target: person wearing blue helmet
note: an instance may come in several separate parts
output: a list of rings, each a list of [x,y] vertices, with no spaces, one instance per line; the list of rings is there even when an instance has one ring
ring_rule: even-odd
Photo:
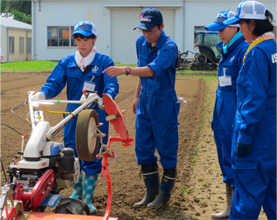
[[[141,201],[134,204],[135,208],[146,206],[149,208],[153,208],[157,209],[168,205],[175,182],[177,174],[176,168],[177,164],[178,134],[178,116],[180,105],[177,101],[177,97],[175,89],[176,69],[176,64],[178,53],[177,45],[164,31],[163,17],[160,11],[154,8],[146,8],[140,14],[140,23],[133,29],[140,29],[143,33],[136,39],[136,47],[138,60],[136,68],[122,67],[111,67],[103,71],[110,76],[117,76],[122,74],[139,76],[138,84],[135,95],[135,99],[133,103],[133,111],[136,115],[136,145],[135,147],[138,165],[141,165],[141,169],[146,189],[146,193],[144,197]],[[160,161],[164,170],[162,179],[160,184],[157,160],[156,148],[160,156]]]
[[[237,109],[234,126],[234,131],[232,149],[232,166],[234,179],[236,188],[235,189],[229,219],[258,219],[261,207],[263,207],[268,219],[276,219],[276,68],[277,58],[275,37],[272,31],[274,27],[272,23],[273,17],[265,5],[257,1],[244,1],[239,4],[238,9],[238,15],[223,22],[227,25],[239,23],[241,27],[241,31],[245,39],[250,45],[243,59],[243,65],[240,71],[237,81]]]
[[[82,20],[75,25],[72,37],[74,38],[77,45],[77,52],[64,58],[60,61],[47,79],[40,92],[35,94],[37,99],[51,99],[55,97],[67,86],[67,100],[79,100],[83,94],[81,90],[95,86],[95,90],[101,98],[104,92],[114,98],[118,94],[119,86],[116,78],[109,77],[107,74],[102,74],[102,70],[114,65],[114,64],[111,58],[103,54],[96,52],[95,44],[97,39],[97,35],[95,25],[91,22]],[[100,158],[93,161],[86,161],[80,160],[81,175],[80,176],[77,183],[73,186],[74,192],[70,198],[83,199],[88,205],[91,213],[95,213],[97,210],[91,203],[98,175],[101,171],[102,167]],[[78,157],[75,144],[75,132],[77,120],[77,116],[64,126],[64,141],[65,147],[72,148],[74,151],[76,157]],[[97,105],[95,107],[91,106],[89,108],[94,108],[98,114],[99,120],[103,124],[100,128],[100,130],[107,135],[103,140],[104,144],[106,144],[109,130],[109,123],[105,119],[107,115],[104,110],[100,110]],[[79,104],[68,104],[65,112],[72,112],[80,106]],[[82,170],[84,171],[85,175],[83,184]],[[100,143],[99,150],[101,145]]]
[[[239,30],[239,25],[237,24],[228,26],[223,24],[224,21],[236,15],[234,11],[229,10],[219,11],[213,23],[209,24],[204,28],[214,31],[218,31],[218,36],[221,38],[222,42],[216,45],[222,53],[218,68],[218,84],[212,122],[212,128],[217,149],[219,163],[223,176],[223,181],[226,185],[227,209],[219,213],[212,213],[212,219],[218,219],[227,218],[230,212],[233,194],[234,181],[231,166],[231,152],[233,128],[232,125],[235,117],[236,107],[236,82],[242,63],[243,57],[249,45],[244,39],[241,32]]]

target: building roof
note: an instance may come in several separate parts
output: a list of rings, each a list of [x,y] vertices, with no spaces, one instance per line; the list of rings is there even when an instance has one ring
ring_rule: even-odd
[[[2,17],[1,15],[0,20],[0,26],[5,28],[14,29],[19,29],[32,30],[32,25],[30,25],[26,23],[15,20],[11,18]]]

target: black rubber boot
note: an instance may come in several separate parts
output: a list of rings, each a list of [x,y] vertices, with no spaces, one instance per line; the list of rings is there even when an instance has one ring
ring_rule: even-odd
[[[161,181],[161,185],[160,192],[157,198],[153,201],[147,205],[148,208],[157,209],[163,208],[167,206],[170,199],[171,193],[174,187],[177,174],[176,169],[166,169],[168,170],[164,170],[164,173]]]
[[[149,203],[152,202],[159,193],[159,173],[157,164],[152,165],[148,166],[143,165],[141,170],[143,175],[144,181],[146,188],[146,193],[144,197],[141,201],[134,204],[133,207],[135,208],[139,208],[145,206]]]

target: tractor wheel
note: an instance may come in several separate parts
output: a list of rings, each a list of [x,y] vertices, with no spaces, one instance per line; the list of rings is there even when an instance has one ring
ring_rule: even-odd
[[[60,202],[56,207],[55,209],[55,213],[69,214],[84,215],[90,215],[90,211],[88,206],[84,201],[72,198],[62,198]]]
[[[76,148],[79,159],[86,161],[94,161],[98,152],[99,146],[99,138],[97,129],[99,124],[99,122],[98,115],[96,111],[92,109],[88,110],[85,110],[80,112],[78,118],[76,128]]]
[[[203,64],[207,62],[207,56],[204,54],[198,54],[196,58],[196,60],[199,64]]]
[[[198,70],[198,66],[196,64],[192,64],[190,68],[192,70]]]

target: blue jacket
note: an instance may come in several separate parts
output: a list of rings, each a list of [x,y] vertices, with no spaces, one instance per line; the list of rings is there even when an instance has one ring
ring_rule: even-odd
[[[141,83],[141,92],[146,93],[161,94],[161,92],[174,92],[175,90],[176,65],[176,61],[178,54],[178,50],[175,42],[162,31],[159,40],[155,46],[156,50],[153,52],[151,52],[150,43],[147,42],[143,34],[137,39],[136,44],[138,60],[137,65],[139,67],[149,66],[154,72],[154,77],[140,77]]]
[[[276,47],[276,42],[273,40],[266,40],[253,47],[247,55],[246,54],[245,62],[240,72],[237,84],[238,104],[238,108],[236,117],[236,121],[238,130],[237,142],[244,144],[268,146],[275,149],[276,147],[276,64],[277,60]]]
[[[242,36],[235,41],[227,48],[227,52],[222,55],[219,63],[218,72],[218,78],[224,77],[224,75],[227,77],[231,77],[231,85],[221,86],[219,82],[217,88],[215,104],[214,109],[212,126],[214,133],[214,137],[217,149],[218,155],[219,164],[222,171],[223,177],[223,182],[233,184],[233,177],[231,167],[231,150],[232,146],[233,124],[236,113],[237,106],[236,95],[236,83],[239,72],[243,62],[243,57],[249,45],[248,42],[247,44]],[[216,46],[221,49],[222,49],[223,44],[222,42]]]
[[[225,92],[230,93],[230,92],[234,94],[236,93],[236,83],[239,71],[242,66],[243,62],[243,58],[246,51],[249,46],[249,44],[245,42],[245,38],[241,37],[235,41],[231,46],[227,48],[227,53],[222,54],[219,64],[218,71],[218,77],[220,77],[224,75],[224,68],[225,70],[227,75],[232,77],[232,86],[228,86],[222,87],[218,86],[217,90],[221,90],[219,91],[223,93]],[[223,41],[216,46],[221,50],[222,50],[223,45]]]
[[[239,71],[242,66],[243,61],[243,57],[249,45],[250,44],[246,43],[243,37],[238,38],[231,46],[227,48],[227,53],[222,55],[219,63],[218,72],[218,78],[223,77],[225,73],[226,77],[231,77],[231,85],[227,86],[220,86],[219,82],[216,94],[216,100],[214,109],[214,113],[213,120],[214,118],[213,127],[220,126],[221,133],[225,133],[226,136],[231,138],[232,134],[232,124],[235,117],[236,109],[236,83]],[[222,49],[223,43],[222,42],[217,45],[218,49]],[[220,117],[217,121],[215,117]]]
[[[93,61],[90,65],[92,68],[88,73],[84,73],[79,69],[75,60],[75,54],[66,57],[61,60],[47,79],[46,83],[42,86],[41,90],[45,95],[47,99],[51,99],[57,96],[64,88],[67,84],[67,92],[66,90],[68,100],[80,100],[82,93],[84,82],[92,80],[96,85],[95,91],[98,91],[98,95],[102,98],[102,93],[110,94],[113,98],[118,94],[119,90],[119,86],[116,77],[112,78],[105,74],[102,74],[102,71],[107,68],[114,65],[114,64],[111,58],[105,55],[98,53],[97,52]],[[75,131],[76,121],[73,121],[66,125],[64,135],[65,139],[68,138],[75,139]],[[78,104],[68,104],[66,110],[68,112],[72,112],[81,105]],[[100,111],[97,106],[94,108],[98,114],[103,114],[101,109]],[[99,118],[100,122],[109,124],[105,121],[103,121],[103,118]]]

